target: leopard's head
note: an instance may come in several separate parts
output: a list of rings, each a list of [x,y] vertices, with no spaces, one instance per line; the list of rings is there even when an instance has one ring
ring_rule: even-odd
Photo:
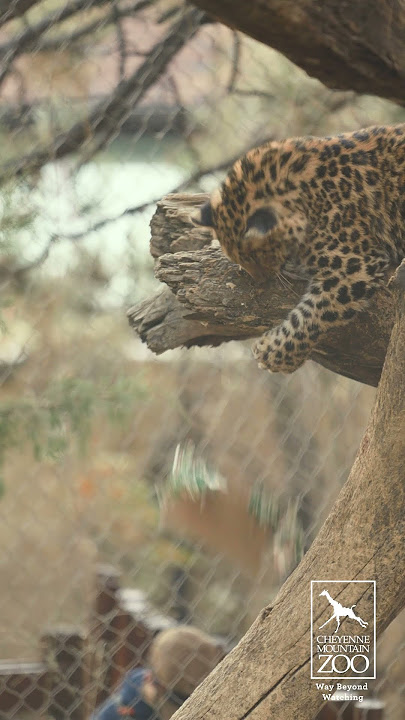
[[[208,201],[191,217],[195,224],[212,228],[226,255],[234,262],[240,265],[257,281],[262,282],[279,272],[291,253],[294,244],[304,239],[306,231],[306,219],[294,200],[298,192],[288,189],[285,173],[278,171],[276,178],[271,176],[270,165],[276,167],[275,160],[279,151],[273,147],[277,144],[273,142],[267,152],[268,158],[264,157],[263,149],[253,150],[235,163],[221,187],[215,190]]]

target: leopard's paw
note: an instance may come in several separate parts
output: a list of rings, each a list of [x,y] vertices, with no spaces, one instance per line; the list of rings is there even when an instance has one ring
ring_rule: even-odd
[[[252,352],[260,368],[269,370],[271,372],[292,373],[302,365],[307,358],[302,355],[295,355],[292,348],[281,345],[278,346],[273,343],[271,337],[264,335],[253,345]]]

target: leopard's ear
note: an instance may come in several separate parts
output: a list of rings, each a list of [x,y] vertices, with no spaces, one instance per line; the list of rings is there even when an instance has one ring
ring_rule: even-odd
[[[246,226],[246,235],[265,235],[277,225],[277,217],[274,211],[269,208],[261,208],[256,211],[248,218]]]
[[[212,209],[212,205],[209,199],[208,201],[191,215],[191,218],[194,224],[203,226],[208,227],[214,227],[214,223]]]

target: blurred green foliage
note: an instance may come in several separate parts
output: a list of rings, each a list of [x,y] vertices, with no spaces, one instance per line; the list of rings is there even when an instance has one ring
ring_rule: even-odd
[[[101,412],[105,412],[111,423],[125,423],[131,413],[134,401],[144,395],[145,390],[137,378],[120,377],[113,380],[106,378],[100,383],[73,377],[51,382],[42,396],[33,395],[7,403],[0,403],[0,463],[4,462],[6,452],[15,446],[21,448],[27,441],[31,446],[35,460],[40,461],[46,459],[57,461],[67,449],[73,438],[80,453],[85,453],[91,433],[92,421]]]

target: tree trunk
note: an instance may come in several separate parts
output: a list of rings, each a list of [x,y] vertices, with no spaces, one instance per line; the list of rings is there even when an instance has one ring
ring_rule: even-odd
[[[174,717],[178,720],[213,720],[217,718],[266,720],[270,718],[288,720],[309,720],[322,704],[322,696],[310,678],[310,580],[377,580],[377,633],[378,637],[405,605],[405,558],[404,527],[405,522],[404,473],[405,399],[405,260],[397,274],[395,284],[396,316],[373,412],[350,475],[329,516],[310,549],[298,567],[283,586],[272,604],[265,608],[240,643],[212,673]],[[357,603],[356,612],[362,618],[372,619],[373,609],[369,596],[364,595],[360,585],[349,585],[342,592],[338,600],[347,607]],[[316,618],[319,625],[331,615],[329,610]]]
[[[367,94],[373,93],[401,104],[405,103],[404,87],[405,79],[405,4],[399,0],[381,0],[374,2],[367,0],[298,0],[251,0],[247,9],[245,0],[194,0],[194,4],[201,8],[214,18],[278,50],[310,75],[319,79],[326,85],[335,89],[348,89]]]
[[[179,346],[216,345],[228,340],[241,340],[259,335],[282,320],[304,292],[308,280],[289,273],[287,284],[275,279],[262,286],[256,285],[249,275],[227,259],[219,248],[210,246],[212,235],[207,229],[192,226],[189,214],[208,197],[202,195],[170,195],[159,202],[152,224],[151,254],[156,258],[156,276],[172,290],[165,290],[131,309],[128,314],[130,323],[143,340],[157,354]],[[374,386],[378,384],[394,319],[394,311],[391,292],[383,287],[375,296],[368,310],[343,327],[330,330],[327,340],[320,343],[312,354],[312,359],[335,372]]]

